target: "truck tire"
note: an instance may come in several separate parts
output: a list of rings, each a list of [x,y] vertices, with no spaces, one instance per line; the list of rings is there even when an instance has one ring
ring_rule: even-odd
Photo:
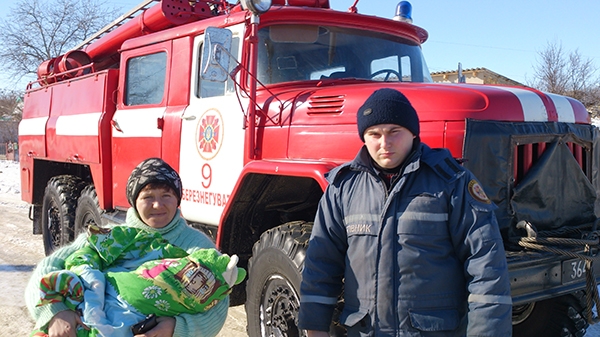
[[[259,241],[254,244],[252,257],[249,261],[248,267],[247,298],[246,304],[247,320],[247,332],[250,337],[269,336],[306,336],[297,327],[297,318],[299,310],[299,293],[301,278],[301,272],[311,231],[311,224],[303,221],[298,221],[285,224],[269,230],[262,234]]]
[[[301,274],[312,228],[312,223],[301,221],[295,221],[270,229],[262,234],[259,241],[254,244],[252,256],[249,261],[248,268],[249,272],[246,290],[247,294],[246,306],[247,320],[247,332],[249,337],[278,336],[297,337],[306,336],[305,332],[298,329],[299,298]],[[334,313],[334,321],[331,326],[329,334],[334,337],[341,337],[346,336],[345,330],[337,321],[343,305],[341,299]]]
[[[513,337],[537,336],[558,337],[580,337],[584,336],[589,325],[584,317],[585,299],[585,294],[582,290],[574,293],[546,300],[528,304],[523,306],[515,306],[513,309]]]
[[[59,247],[70,243],[74,238],[74,229],[75,211],[78,197],[82,187],[82,182],[80,178],[73,176],[63,175],[51,178],[46,187],[43,198],[42,207],[42,231],[45,254],[49,255]]]
[[[82,191],[77,201],[77,205],[75,213],[75,236],[86,230],[89,225],[101,226],[103,225],[102,218],[102,212],[99,206],[98,198],[93,184],[88,184]]]

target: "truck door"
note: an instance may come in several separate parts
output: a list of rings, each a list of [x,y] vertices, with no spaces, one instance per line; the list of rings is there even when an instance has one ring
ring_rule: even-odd
[[[128,204],[125,193],[127,180],[134,167],[146,158],[153,157],[161,157],[162,120],[166,109],[168,84],[169,80],[170,66],[171,42],[170,41],[123,52],[121,56],[121,76],[119,86],[121,90],[118,100],[118,108],[112,119],[112,162],[114,206],[128,208]]]
[[[190,96],[190,103],[182,117],[180,172],[184,190],[181,206],[182,213],[187,220],[217,226],[225,205],[243,168],[244,144],[244,113],[241,107],[247,105],[247,98],[236,94],[237,90],[231,78],[225,82],[214,82],[202,80],[200,74],[204,35],[195,37],[193,56],[194,61],[191,87],[193,91]],[[243,39],[243,25],[231,26],[232,34],[231,54],[240,60],[241,46]],[[230,71],[238,64],[232,58],[229,63]]]

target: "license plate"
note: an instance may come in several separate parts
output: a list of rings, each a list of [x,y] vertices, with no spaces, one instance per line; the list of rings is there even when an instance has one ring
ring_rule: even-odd
[[[573,282],[585,278],[585,261],[578,259],[573,259],[562,262],[562,284]]]

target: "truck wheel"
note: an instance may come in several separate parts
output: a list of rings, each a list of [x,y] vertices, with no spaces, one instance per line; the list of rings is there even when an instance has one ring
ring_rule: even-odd
[[[82,191],[77,201],[77,205],[75,213],[75,236],[87,229],[89,225],[102,226],[102,211],[100,210],[98,198],[93,184],[88,184]]]
[[[299,297],[301,278],[301,273],[312,229],[312,224],[304,221],[294,221],[269,230],[262,234],[259,241],[253,246],[253,254],[248,263],[248,278],[246,291],[247,295],[246,305],[247,321],[247,332],[250,337],[275,336],[299,337],[306,336],[305,331],[298,330]],[[341,337],[346,336],[346,331],[337,321],[343,307],[341,298],[334,314],[334,321],[331,325],[329,335],[333,337]]]
[[[513,337],[538,336],[558,337],[565,336],[581,337],[585,335],[588,324],[584,317],[585,299],[585,295],[583,291],[579,291],[574,293],[546,300],[513,307]]]
[[[299,310],[299,293],[301,277],[301,269],[304,263],[305,254],[311,231],[311,224],[301,221],[285,224],[269,230],[262,234],[259,241],[254,244],[252,257],[249,261],[248,267],[247,298],[246,305],[248,332],[249,337],[270,336],[305,336],[304,332],[300,331],[297,326],[297,318]]]
[[[72,176],[64,175],[51,178],[48,183],[45,190],[42,205],[42,230],[45,254],[48,255],[59,247],[69,243],[74,240],[74,218],[77,199],[81,190],[82,182],[78,177]]]

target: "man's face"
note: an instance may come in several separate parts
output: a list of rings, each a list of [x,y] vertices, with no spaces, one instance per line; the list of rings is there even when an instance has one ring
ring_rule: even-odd
[[[366,129],[364,134],[365,144],[371,157],[381,168],[388,169],[392,169],[401,165],[412,150],[413,140],[417,137],[407,129],[401,126],[394,124],[377,124]]]
[[[136,200],[136,208],[142,221],[149,226],[153,228],[162,228],[169,224],[175,215],[178,207],[178,201],[175,194],[171,188],[152,188],[148,185],[140,191],[140,192]]]

